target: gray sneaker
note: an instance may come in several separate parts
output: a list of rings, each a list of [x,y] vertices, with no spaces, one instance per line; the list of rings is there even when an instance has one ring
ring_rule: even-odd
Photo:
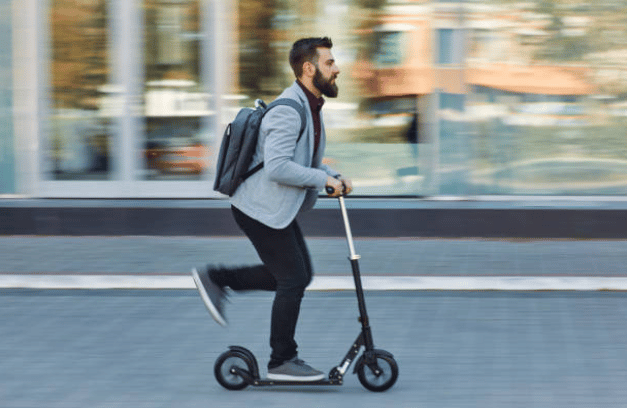
[[[324,373],[313,368],[308,365],[303,361],[295,357],[292,359],[285,362],[281,365],[274,368],[268,369],[268,373],[267,378],[271,380],[282,381],[302,381],[311,382],[323,380],[325,377]]]
[[[202,299],[211,315],[217,323],[223,326],[227,326],[227,322],[224,316],[223,308],[224,300],[226,299],[226,295],[223,289],[216,285],[209,277],[208,271],[200,272],[194,267],[192,270],[192,276],[195,284],[200,294]]]

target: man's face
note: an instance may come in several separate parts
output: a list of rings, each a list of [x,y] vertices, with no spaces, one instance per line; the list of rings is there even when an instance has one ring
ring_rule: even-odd
[[[336,79],[340,71],[336,64],[330,49],[326,48],[318,48],[318,59],[315,64],[316,70],[313,80],[313,85],[324,95],[331,98],[337,97],[338,93],[338,87],[336,83]]]

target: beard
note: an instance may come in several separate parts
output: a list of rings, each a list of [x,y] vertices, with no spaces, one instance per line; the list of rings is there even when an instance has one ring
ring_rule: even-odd
[[[331,98],[336,98],[338,95],[338,88],[337,84],[330,82],[337,77],[335,76],[329,78],[325,78],[316,65],[316,72],[313,79],[313,85],[324,95]]]

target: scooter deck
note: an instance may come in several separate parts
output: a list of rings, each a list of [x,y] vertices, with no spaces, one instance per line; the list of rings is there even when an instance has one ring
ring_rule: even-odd
[[[342,385],[343,381],[341,376],[337,378],[326,378],[316,381],[300,381],[276,380],[265,378],[261,378],[256,375],[250,373],[250,372],[239,367],[231,367],[231,373],[242,377],[249,385],[256,386],[278,386],[282,385],[287,386],[312,386]]]
[[[317,381],[293,381],[275,380],[265,378],[255,379],[250,385],[257,386],[317,386],[340,385],[343,383],[341,379],[325,379]]]

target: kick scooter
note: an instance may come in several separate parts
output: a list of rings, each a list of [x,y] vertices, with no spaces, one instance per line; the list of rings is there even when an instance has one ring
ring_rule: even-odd
[[[229,350],[220,355],[214,366],[214,374],[219,384],[230,390],[242,390],[248,386],[305,385],[342,385],[344,376],[363,347],[363,353],[356,362],[353,373],[356,373],[361,384],[368,390],[378,392],[386,391],[395,384],[399,373],[397,364],[392,354],[383,350],[375,349],[366,308],[358,262],[360,256],[356,255],[343,195],[338,197],[346,233],[347,239],[359,310],[360,333],[341,362],[330,370],[328,378],[313,382],[287,381],[280,381],[260,378],[258,362],[252,352],[242,346],[230,346]]]

